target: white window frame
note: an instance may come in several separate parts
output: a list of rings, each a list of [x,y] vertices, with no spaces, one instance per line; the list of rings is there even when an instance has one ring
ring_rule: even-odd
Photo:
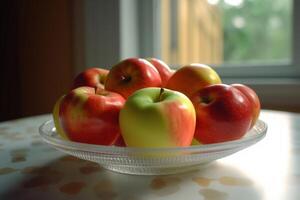
[[[74,58],[75,73],[78,73],[87,67],[94,66],[104,67],[109,69],[112,65],[127,57],[148,57],[149,55],[160,58],[160,39],[158,21],[161,19],[153,9],[159,9],[159,0],[92,0],[74,0],[74,24],[73,28],[74,36]],[[294,108],[300,111],[300,1],[293,0],[293,19],[292,42],[292,57],[291,63],[280,63],[272,65],[242,65],[217,67],[215,68],[221,77],[224,83],[244,83],[255,89],[261,98],[263,105],[267,105],[267,108],[272,106],[285,109]],[[148,39],[143,40],[141,36]]]

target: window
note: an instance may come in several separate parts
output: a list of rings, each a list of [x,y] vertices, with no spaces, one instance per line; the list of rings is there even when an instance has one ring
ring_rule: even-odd
[[[219,66],[223,64],[243,64],[247,63],[252,64],[288,63],[291,59],[291,26],[292,18],[291,1],[273,0],[226,0],[222,1],[218,0],[162,0],[158,6],[161,6],[161,18],[160,22],[161,28],[161,35],[162,59],[171,64],[178,64],[183,65],[192,62],[202,62]]]
[[[297,46],[299,42],[297,36],[296,26],[300,20],[297,12],[293,11],[299,8],[299,3],[295,3],[291,0],[267,0],[263,1],[257,0],[168,0],[157,1],[153,0],[152,5],[154,12],[152,18],[156,16],[152,32],[159,32],[157,39],[152,41],[152,43],[158,43],[157,52],[145,51],[140,54],[147,56],[152,53],[173,66],[177,67],[194,62],[206,63],[215,67],[217,71],[227,77],[298,77],[300,74],[296,55],[299,51]],[[143,34],[146,30],[142,30],[140,36],[140,45],[145,46],[149,43],[147,34]],[[148,17],[138,17],[143,20],[143,24],[151,24]],[[146,4],[142,0],[139,4]],[[149,2],[147,6],[149,9]]]

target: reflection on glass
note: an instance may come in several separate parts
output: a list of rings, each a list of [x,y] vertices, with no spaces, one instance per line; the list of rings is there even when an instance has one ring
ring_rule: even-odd
[[[177,64],[182,65],[195,62],[214,64],[251,63],[267,64],[272,63],[285,63],[290,61],[291,55],[291,30],[292,0],[263,0],[192,0],[188,1],[184,0],[161,0],[161,45],[162,47],[161,56],[163,60],[170,64]]]

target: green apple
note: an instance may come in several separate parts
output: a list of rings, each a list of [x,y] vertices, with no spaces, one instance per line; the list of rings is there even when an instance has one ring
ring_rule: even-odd
[[[121,111],[119,117],[120,127],[122,135],[127,146],[132,147],[178,147],[190,146],[193,138],[196,124],[196,114],[192,103],[186,95],[176,91],[155,87],[150,87],[138,90],[129,97]]]

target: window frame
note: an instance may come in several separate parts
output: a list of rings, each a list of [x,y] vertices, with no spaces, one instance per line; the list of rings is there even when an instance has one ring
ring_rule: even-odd
[[[292,16],[292,28],[293,28],[291,37],[292,45],[292,53],[290,62],[280,62],[268,64],[238,64],[222,64],[218,66],[214,65],[210,65],[224,78],[232,79],[237,78],[241,79],[254,78],[300,78],[300,16],[300,1],[293,0],[292,5],[293,5]],[[148,7],[152,4],[152,8],[156,8],[160,9],[158,5],[159,5],[159,0],[151,0],[147,1],[147,5],[144,6]],[[142,18],[143,24],[149,24],[149,20],[150,21],[154,19],[148,19],[152,17],[148,15],[148,17]],[[160,26],[159,18],[155,18],[156,27]],[[151,55],[150,51],[146,52],[142,51],[142,54]],[[141,0],[143,1],[137,2],[140,4],[146,4],[145,0]],[[176,66],[171,66],[176,69],[180,66]],[[157,28],[153,27],[153,32]],[[160,53],[156,53],[159,58]],[[141,33],[146,32],[142,30]],[[154,40],[150,42],[155,43]],[[147,45],[145,44],[139,44],[142,45]],[[142,29],[144,27],[139,27]]]

